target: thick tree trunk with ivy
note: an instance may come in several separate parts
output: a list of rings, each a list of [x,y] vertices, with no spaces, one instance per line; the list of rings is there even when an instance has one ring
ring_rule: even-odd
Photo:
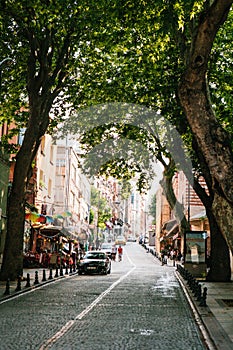
[[[206,16],[201,18],[189,57],[187,69],[181,79],[178,92],[180,101],[193,134],[210,173],[212,181],[212,188],[214,195],[212,206],[212,211],[218,225],[230,249],[233,253],[233,186],[233,157],[230,139],[228,135],[219,124],[214,114],[209,96],[206,75],[209,57],[215,36],[220,26],[224,23],[233,1],[228,0],[224,1],[214,1]]]

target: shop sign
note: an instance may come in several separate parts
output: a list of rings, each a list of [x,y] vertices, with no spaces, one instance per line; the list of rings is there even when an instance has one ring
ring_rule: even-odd
[[[206,274],[206,254],[207,248],[206,241],[207,235],[206,231],[189,231],[185,233],[184,238],[184,248],[185,246],[184,256],[185,268],[186,268],[195,276],[203,276],[203,278]]]

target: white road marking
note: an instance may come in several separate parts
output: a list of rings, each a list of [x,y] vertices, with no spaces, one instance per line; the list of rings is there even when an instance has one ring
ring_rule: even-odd
[[[39,349],[40,350],[46,350],[67,332],[74,325],[76,321],[80,320],[84,317],[109,293],[130,274],[135,270],[136,266],[131,260],[126,252],[126,255],[130,263],[133,266],[131,270],[129,270],[126,274],[122,276],[116,281],[107,289],[103,292],[88,306],[81,313],[76,316],[74,320],[71,320],[66,323],[60,330],[45,342]]]

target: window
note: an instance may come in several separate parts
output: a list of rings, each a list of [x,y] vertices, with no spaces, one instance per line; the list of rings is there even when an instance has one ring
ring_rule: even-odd
[[[45,136],[43,136],[41,140],[41,154],[44,155],[46,154],[44,154],[45,144]]]
[[[54,151],[54,147],[52,144],[50,147],[50,162],[53,166]]]
[[[65,160],[63,159],[57,159],[56,162],[56,175],[65,175]]]
[[[39,185],[40,189],[44,188],[45,186],[45,178],[43,170],[40,170],[39,179]]]
[[[72,163],[71,172],[71,178],[75,183],[76,181],[76,169],[74,165]]]
[[[52,181],[53,180],[49,179],[48,184],[48,197],[51,198],[52,190]]]

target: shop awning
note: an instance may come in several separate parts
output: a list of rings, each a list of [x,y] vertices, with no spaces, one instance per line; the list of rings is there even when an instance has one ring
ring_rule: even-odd
[[[206,215],[206,211],[204,208],[203,210],[192,216],[190,219],[191,220],[205,219],[207,217]]]
[[[172,239],[174,240],[179,239],[180,239],[180,236],[178,231],[173,237]]]
[[[165,238],[170,238],[179,231],[179,225],[176,219],[171,219],[173,220],[170,220],[164,223],[163,227],[162,228],[163,231],[165,235]]]
[[[40,233],[43,235],[50,237],[60,236],[69,237],[69,231],[65,229],[65,228],[61,226],[46,225],[40,228]]]
[[[50,225],[42,225],[44,226],[40,227],[40,234],[49,237],[59,237],[61,236],[66,238],[69,240],[78,240],[79,238],[79,234],[72,230],[67,227],[58,226]]]
[[[173,225],[171,229],[167,232],[166,237],[166,238],[170,238],[171,237],[179,231],[179,227],[178,223],[177,223]]]

